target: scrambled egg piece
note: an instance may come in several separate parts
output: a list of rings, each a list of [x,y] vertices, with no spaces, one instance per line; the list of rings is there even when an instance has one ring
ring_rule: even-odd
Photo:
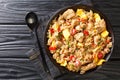
[[[53,25],[53,28],[54,30],[58,30],[59,25],[56,21]]]
[[[82,47],[83,47],[83,43],[78,43],[77,46]]]
[[[103,38],[107,37],[109,34],[110,33],[106,30],[102,32],[101,35]]]
[[[62,32],[65,39],[68,40],[68,39],[70,35],[69,29],[64,29],[66,30],[62,30],[64,31]]]
[[[76,15],[81,17],[83,19],[87,19],[87,15],[85,13],[83,9],[77,9],[76,14]]]
[[[97,46],[94,50],[93,48],[93,53],[95,53],[99,48],[100,50],[101,46]]]
[[[66,66],[67,65],[67,61],[65,60],[63,60],[60,65],[62,66]]]
[[[103,64],[103,62],[106,62],[105,59],[100,59],[98,63],[96,64],[99,66]]]
[[[100,21],[101,19],[99,14],[98,13],[94,13],[94,17],[96,21]]]
[[[84,10],[82,9],[77,9],[76,14],[78,16],[82,16],[80,15],[84,14]]]

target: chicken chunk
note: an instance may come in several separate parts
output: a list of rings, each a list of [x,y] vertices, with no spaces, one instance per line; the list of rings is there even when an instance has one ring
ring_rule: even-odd
[[[79,21],[76,19],[72,19],[71,24],[72,28],[73,27],[79,24]]]
[[[95,23],[95,25],[96,29],[100,32],[99,33],[103,32],[106,28],[106,24],[103,18],[101,21],[100,19],[100,21]]]
[[[70,19],[75,16],[75,11],[74,13],[73,9],[68,9],[68,10],[64,12],[62,16],[63,16],[64,19]]]
[[[58,56],[59,58],[59,53],[55,53],[54,52],[53,57],[55,60]]]
[[[65,21],[62,15],[60,15],[58,19],[58,24],[61,25],[65,22]]]
[[[96,63],[91,63],[86,66],[83,66],[82,65],[80,74],[84,74],[85,72],[96,67]]]
[[[100,35],[96,35],[95,37],[94,35],[94,44],[96,44],[97,45],[100,38]]]
[[[89,22],[88,25],[87,30],[92,30],[94,25],[93,22]]]
[[[77,41],[82,42],[84,37],[84,35],[81,31],[81,33],[78,33],[74,35],[74,37]]]
[[[104,50],[105,53],[108,53],[110,50],[107,46]]]
[[[106,24],[103,18],[101,21],[100,19],[100,28],[101,26],[104,30],[106,28]]]
[[[74,28],[78,31],[82,31],[83,30],[80,25],[78,25]]]
[[[56,41],[56,45],[57,47],[61,47],[62,46],[62,42],[60,41]]]

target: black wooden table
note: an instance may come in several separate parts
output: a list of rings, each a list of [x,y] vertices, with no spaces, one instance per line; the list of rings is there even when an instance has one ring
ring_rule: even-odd
[[[45,80],[38,74],[42,74],[40,73],[38,73],[34,66],[29,59],[26,54],[30,49],[34,47],[35,44],[33,36],[29,30],[26,24],[24,19],[26,14],[30,11],[32,11],[36,12],[39,18],[40,19],[45,17],[50,14],[52,14],[59,9],[64,7],[67,6],[75,4],[80,2],[82,0],[0,0],[0,80],[9,80],[7,79],[14,80]],[[89,76],[84,76],[84,78],[81,76],[75,76],[63,75],[56,78],[56,80],[120,80],[120,44],[119,46],[120,38],[120,1],[118,0],[93,0],[92,3],[95,8],[97,8],[103,12],[107,16],[110,21],[111,22],[115,37],[115,47],[112,55],[107,63],[99,70],[94,74],[90,75],[94,77],[91,78],[89,74]]]

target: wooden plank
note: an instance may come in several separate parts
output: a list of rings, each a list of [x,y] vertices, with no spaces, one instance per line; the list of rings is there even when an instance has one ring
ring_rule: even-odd
[[[33,79],[37,80],[40,80],[41,78],[40,77],[34,68],[34,66],[30,64],[32,63],[26,58],[0,58],[0,79],[3,79],[1,80],[6,79],[15,80],[13,79],[17,80],[15,79],[24,80],[22,79],[28,80],[30,79],[35,80]]]
[[[34,44],[33,34],[32,36],[27,26],[25,25],[0,25],[0,57],[26,57],[25,54],[25,53],[31,49],[31,48],[35,46],[34,45],[35,43]]]

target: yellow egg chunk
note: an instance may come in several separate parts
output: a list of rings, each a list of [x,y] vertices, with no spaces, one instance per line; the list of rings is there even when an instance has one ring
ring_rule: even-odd
[[[64,29],[66,30],[62,30],[64,31],[62,32],[65,39],[68,40],[68,39],[70,35],[69,29]]]
[[[98,62],[98,59],[97,54],[95,54],[93,62],[96,63]]]
[[[85,13],[83,9],[77,9],[76,14],[78,16],[82,18],[83,19],[87,19],[87,15]]]
[[[57,63],[61,63],[61,61],[57,56],[56,61]]]
[[[96,64],[99,66],[103,64],[104,61],[105,63],[105,59],[100,59],[98,63]]]
[[[100,15],[98,13],[94,13],[94,17],[96,21],[97,21],[101,20]]]
[[[56,46],[55,43],[55,41],[52,41],[52,45],[50,46],[55,47]]]
[[[82,47],[83,47],[83,44],[82,43],[78,43],[77,46]]]
[[[94,54],[98,49],[102,48],[99,46],[98,46],[96,48],[92,50]]]
[[[49,38],[53,37],[52,36],[49,32],[48,37]]]
[[[87,15],[85,13],[81,15],[82,20],[83,19],[87,19]]]
[[[52,27],[54,30],[58,30],[59,24],[56,22],[55,22]]]
[[[106,30],[102,32],[101,35],[103,38],[107,37],[109,34],[110,33]]]
[[[82,9],[77,9],[76,14],[78,16],[82,16],[80,15],[84,14],[84,10]]]
[[[67,65],[67,61],[65,60],[63,60],[60,65],[62,66],[66,66]]]

